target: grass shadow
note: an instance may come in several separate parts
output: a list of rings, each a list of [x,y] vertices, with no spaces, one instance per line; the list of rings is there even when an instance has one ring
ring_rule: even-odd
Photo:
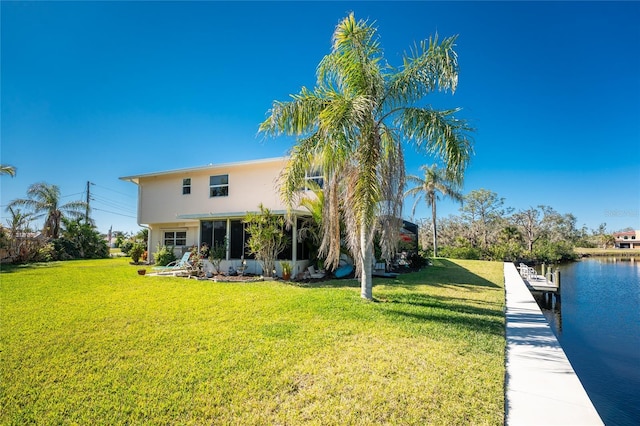
[[[433,259],[433,264],[418,272],[406,274],[402,274],[393,280],[385,279],[388,285],[403,287],[410,289],[417,285],[446,286],[485,287],[498,288],[503,288],[494,283],[447,259],[441,258]]]
[[[13,273],[18,271],[39,269],[50,268],[56,266],[57,262],[53,262],[49,263],[42,262],[40,263],[16,264],[0,264],[0,274],[9,273]]]
[[[373,277],[373,286],[384,285],[400,288],[412,289],[416,286],[420,285],[443,286],[464,286],[468,288],[470,286],[500,288],[502,287],[447,259],[441,258],[433,259],[433,264],[416,272],[403,273],[394,278]],[[355,288],[360,287],[360,281],[357,279],[350,278],[346,279],[335,279],[307,282],[292,282],[293,285],[302,288]]]

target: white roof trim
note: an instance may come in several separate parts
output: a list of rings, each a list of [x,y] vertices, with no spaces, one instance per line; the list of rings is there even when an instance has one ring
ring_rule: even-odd
[[[208,213],[185,214],[179,215],[181,214],[176,215],[177,219],[216,219],[237,218],[241,218],[245,217],[249,213],[259,213],[259,211],[254,211],[252,212],[239,212],[217,213],[210,212]],[[291,213],[298,216],[310,216],[310,213],[308,211],[300,210],[292,210]],[[289,212],[286,210],[271,210],[271,213],[275,215],[285,215]]]
[[[215,164],[211,163],[207,165],[188,168],[170,170],[166,171],[155,172],[129,176],[125,176],[118,178],[121,180],[135,182],[141,178],[159,176],[163,176],[175,174],[181,174],[189,172],[196,172],[211,169],[227,168],[251,165],[275,162],[284,161],[288,160],[288,157],[272,157],[274,158],[260,159],[236,162]]]

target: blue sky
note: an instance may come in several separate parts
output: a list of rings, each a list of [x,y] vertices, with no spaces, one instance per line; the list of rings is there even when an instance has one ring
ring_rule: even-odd
[[[577,225],[594,228],[605,221],[609,232],[628,227],[640,228],[640,2],[69,2],[1,2],[1,163],[17,166],[17,177],[1,176],[1,221],[6,223],[6,203],[25,196],[28,185],[42,181],[60,186],[64,202],[83,198],[87,181],[91,181],[93,215],[99,230],[138,231],[135,218],[137,186],[118,180],[120,176],[285,155],[293,141],[289,139],[264,139],[256,133],[273,100],[285,100],[303,86],[314,87],[316,65],[330,49],[331,36],[336,24],[352,10],[358,18],[374,21],[387,59],[393,65],[400,65],[400,55],[415,43],[436,33],[443,37],[458,34],[457,49],[461,69],[458,91],[453,95],[436,95],[424,102],[443,108],[463,107],[462,115],[478,130],[473,135],[476,153],[467,172],[464,193],[484,187],[505,198],[505,205],[519,210],[543,204],[578,217]],[[406,146],[408,173],[418,173],[418,166],[434,160]],[[439,204],[439,215],[458,214],[458,206],[446,200]],[[429,215],[424,205],[416,211],[416,219]],[[405,217],[410,217],[412,201],[406,202]]]

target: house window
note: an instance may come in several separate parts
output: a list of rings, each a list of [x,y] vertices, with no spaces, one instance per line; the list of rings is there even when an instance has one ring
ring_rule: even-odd
[[[210,197],[228,196],[228,175],[217,175],[215,176],[210,176]]]
[[[307,172],[305,178],[305,186],[305,190],[310,190],[311,188],[306,183],[307,182],[313,182],[317,185],[322,189],[324,184],[324,177],[323,173],[321,169],[316,169],[318,170],[312,170]]]
[[[183,180],[182,193],[183,195],[187,195],[191,193],[191,178],[186,178],[184,179]]]
[[[186,231],[164,231],[164,246],[186,246]]]
[[[217,246],[224,246],[227,232],[227,224],[226,220],[220,220],[216,221],[201,221],[201,243],[205,243],[212,249]]]

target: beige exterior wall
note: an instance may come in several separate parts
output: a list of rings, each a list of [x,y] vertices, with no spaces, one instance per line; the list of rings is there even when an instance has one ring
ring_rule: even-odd
[[[200,244],[200,220],[242,219],[248,211],[257,211],[260,203],[273,211],[284,211],[286,208],[280,199],[277,180],[287,161],[287,157],[238,163],[226,164],[163,172],[120,178],[138,185],[138,223],[149,228],[149,249],[151,262],[158,246],[164,245],[165,232],[186,232],[185,245],[174,246],[174,252],[179,258],[184,250]],[[228,175],[228,196],[210,197],[210,176]],[[191,179],[191,194],[183,194],[183,179]],[[301,262],[295,266],[299,272],[309,262]],[[224,267],[232,266],[237,267],[237,261],[232,261]],[[260,269],[251,260],[252,269]]]
[[[249,211],[256,211],[259,203],[272,210],[281,210],[286,209],[278,197],[277,179],[287,159],[275,159],[258,162],[252,162],[185,170],[154,175],[138,177],[139,192],[138,223],[144,224],[173,223],[183,221],[185,215],[229,214],[242,213]],[[228,175],[229,187],[227,196],[209,197],[209,176]],[[191,178],[191,194],[182,195],[184,178]]]

